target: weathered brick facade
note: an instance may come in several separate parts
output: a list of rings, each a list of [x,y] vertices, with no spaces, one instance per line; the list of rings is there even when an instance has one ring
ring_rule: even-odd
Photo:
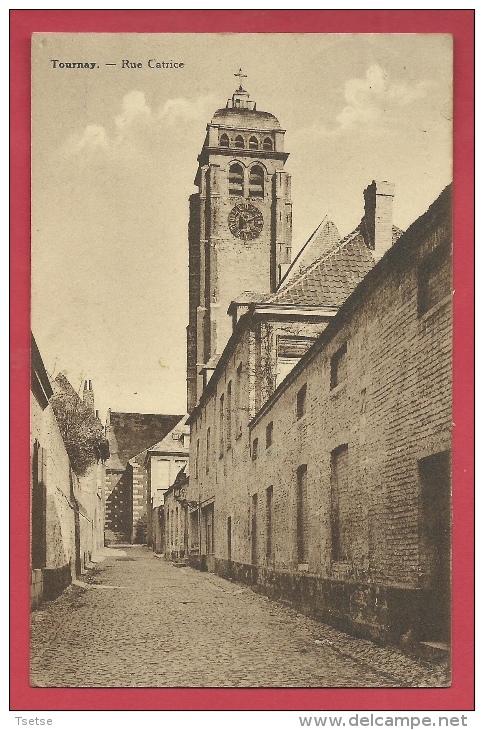
[[[53,395],[53,390],[35,342],[32,337],[31,437],[31,605],[36,607],[43,598],[50,599],[60,594],[75,577],[85,571],[87,564],[98,555],[104,544],[104,506],[105,468],[101,459],[87,467],[82,476],[77,476],[72,469],[65,443],[50,401]],[[71,387],[64,378],[61,382],[63,387]]]
[[[375,251],[376,266],[369,271],[335,316],[320,319],[322,334],[275,390],[264,390],[260,357],[258,322],[269,323],[272,318],[252,304],[240,319],[192,417],[190,499],[197,501],[201,523],[189,521],[201,536],[200,551],[208,568],[250,583],[273,597],[289,600],[306,612],[362,635],[388,640],[411,636],[421,640],[447,640],[449,627],[450,566],[451,332],[451,188],[384,254]],[[374,226],[393,231],[382,206]],[[299,310],[298,335],[304,317]],[[228,390],[231,402],[227,421]]]

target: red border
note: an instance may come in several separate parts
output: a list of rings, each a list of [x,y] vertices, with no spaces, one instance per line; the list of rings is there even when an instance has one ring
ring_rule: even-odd
[[[474,181],[473,174],[474,131],[474,10],[287,10],[164,10],[38,10],[11,10],[11,218],[12,222],[11,295],[11,475],[11,660],[11,710],[343,710],[469,710],[474,708],[473,645],[473,480],[473,260]],[[28,676],[29,638],[29,533],[25,522],[29,511],[29,441],[29,318],[30,256],[30,34],[36,32],[180,32],[429,33],[448,33],[454,36],[455,66],[455,168],[454,181],[455,229],[455,271],[454,420],[456,424],[454,437],[453,618],[453,684],[449,689],[256,689],[68,689],[30,688]]]

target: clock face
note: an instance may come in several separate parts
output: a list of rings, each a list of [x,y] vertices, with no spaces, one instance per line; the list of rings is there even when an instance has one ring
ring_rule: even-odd
[[[228,223],[231,233],[244,241],[252,240],[258,237],[262,231],[264,222],[262,213],[258,208],[251,204],[240,203],[233,208],[228,217]]]

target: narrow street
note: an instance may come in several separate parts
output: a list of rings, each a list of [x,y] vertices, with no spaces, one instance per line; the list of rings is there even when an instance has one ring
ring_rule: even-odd
[[[31,685],[39,687],[361,687],[440,686],[446,684],[444,670],[421,664],[394,650],[380,648],[370,642],[352,638],[255,593],[249,588],[226,581],[212,574],[176,567],[141,546],[123,546],[107,551],[108,557],[56,600],[45,604],[32,614],[31,643]]]

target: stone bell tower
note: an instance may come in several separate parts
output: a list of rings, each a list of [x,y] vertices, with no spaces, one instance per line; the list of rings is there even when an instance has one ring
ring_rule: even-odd
[[[241,69],[235,76],[239,77],[239,86],[224,108],[217,110],[207,128],[205,140],[198,158],[198,168],[194,182],[198,189],[190,198],[189,241],[189,324],[187,330],[187,378],[188,412],[197,404],[203,388],[203,380],[199,373],[203,366],[222,352],[230,336],[232,325],[227,309],[231,301],[244,291],[267,293],[274,291],[291,261],[292,213],[290,177],[283,167],[289,154],[284,151],[284,132],[274,114],[257,110],[256,104],[242,86],[243,75]]]

